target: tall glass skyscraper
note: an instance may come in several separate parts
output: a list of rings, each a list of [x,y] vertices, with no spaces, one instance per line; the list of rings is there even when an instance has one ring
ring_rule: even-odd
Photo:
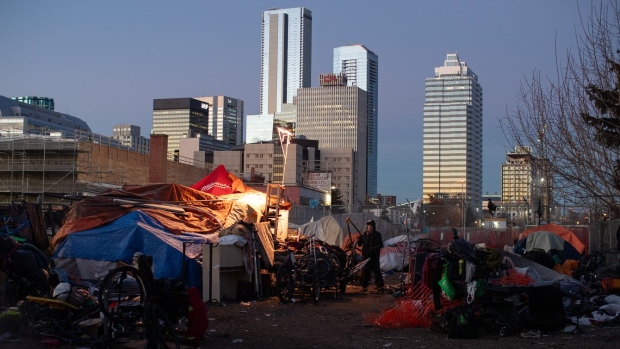
[[[483,93],[476,74],[465,63],[460,61],[457,54],[448,54],[443,66],[435,68],[435,77],[426,79],[425,88],[423,145],[423,193],[426,199],[430,196],[440,199],[464,199],[466,205],[473,208],[480,206],[482,190],[482,139]]]
[[[338,74],[342,73],[346,78],[348,86],[355,86],[367,92],[367,113],[368,117],[366,134],[367,136],[367,168],[366,173],[367,183],[366,194],[370,197],[376,197],[377,191],[378,131],[378,56],[363,45],[356,44],[334,48],[333,69],[334,74]]]
[[[196,99],[209,104],[209,117],[207,129],[208,134],[215,138],[232,146],[243,144],[243,124],[244,104],[243,100],[225,96],[208,96],[204,97],[197,97]]]
[[[297,89],[311,86],[311,57],[312,35],[312,14],[310,10],[302,7],[288,9],[273,9],[263,12],[262,25],[261,68],[261,85],[260,114],[274,114],[281,111],[281,104],[286,103],[292,103],[297,93]]]
[[[264,115],[247,115],[245,120],[245,124],[244,131],[245,129],[244,142],[247,144],[262,142],[272,141],[273,137],[274,115],[270,114],[266,114]]]
[[[168,135],[168,153],[178,156],[179,152],[179,140],[182,138],[191,138],[195,137],[199,134],[208,135],[208,114],[209,104],[192,98],[172,98],[168,99],[153,99],[153,123],[152,134],[164,134]]]

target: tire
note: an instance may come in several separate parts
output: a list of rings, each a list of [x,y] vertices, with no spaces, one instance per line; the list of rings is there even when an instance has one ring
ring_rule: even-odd
[[[112,323],[111,325],[119,324],[124,327],[130,326],[135,323],[139,323],[144,317],[144,303],[147,297],[143,281],[139,273],[138,269],[130,266],[123,266],[110,270],[99,286],[98,299],[100,310],[108,320]],[[120,306],[124,303],[130,305],[124,310],[120,310]],[[135,284],[132,280],[135,280]]]
[[[319,275],[319,272],[315,270],[313,278],[312,288],[311,293],[312,291],[312,299],[314,303],[318,302],[321,292],[321,279]]]
[[[180,340],[175,328],[165,311],[163,307],[158,304],[150,304],[147,306],[146,319],[147,330],[149,341],[147,347],[150,349],[180,349]]]
[[[276,276],[276,292],[279,299],[281,303],[287,303],[291,301],[293,297],[294,283],[292,272],[293,272],[293,266],[291,262],[286,262],[279,267]]]

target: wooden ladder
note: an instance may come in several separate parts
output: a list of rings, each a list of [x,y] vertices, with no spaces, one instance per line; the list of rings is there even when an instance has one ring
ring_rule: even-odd
[[[280,216],[279,209],[282,198],[284,188],[280,185],[276,184],[268,184],[266,192],[266,206],[263,218],[264,221],[269,221],[272,230],[272,234],[275,241],[277,236],[278,222]]]

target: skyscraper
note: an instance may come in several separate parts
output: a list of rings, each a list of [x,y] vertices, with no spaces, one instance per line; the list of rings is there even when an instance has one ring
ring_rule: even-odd
[[[435,77],[426,79],[425,88],[423,145],[423,193],[425,197],[432,196],[439,199],[448,199],[463,198],[466,205],[473,208],[480,206],[482,190],[482,113],[483,94],[477,76],[465,63],[460,61],[457,54],[448,54],[443,66],[435,68]]]
[[[367,92],[367,113],[368,117],[367,130],[367,168],[366,172],[367,184],[366,192],[369,197],[375,197],[377,193],[378,129],[378,56],[363,45],[357,44],[334,48],[333,69],[334,74],[338,74],[342,73],[346,78],[348,86],[355,86]]]
[[[243,124],[244,104],[243,100],[225,96],[208,96],[206,97],[197,97],[196,99],[209,104],[209,116],[207,130],[208,134],[216,139],[232,146],[243,144]]]
[[[321,87],[305,88],[299,90],[297,98],[297,120],[296,137],[304,136],[308,139],[318,140],[318,146],[322,154],[324,150],[329,149],[331,165],[321,167],[332,172],[337,168],[337,172],[332,174],[333,184],[340,189],[347,205],[356,204],[366,199],[366,174],[367,148],[366,144],[367,116],[367,93],[358,87],[352,86],[346,86],[346,78],[342,75],[329,74],[320,76]],[[339,155],[334,155],[338,149]]]
[[[192,138],[199,134],[208,135],[208,114],[209,104],[192,98],[172,98],[168,99],[153,99],[153,134],[165,134],[169,136],[168,141],[168,153],[175,154],[178,158],[179,150],[179,140],[182,138]]]
[[[303,7],[287,9],[273,9],[263,12],[262,25],[261,68],[261,84],[260,115],[280,113],[282,103],[292,103],[293,99],[297,93],[297,89],[304,87],[310,87],[311,81],[312,12]]]
[[[535,169],[536,170],[537,159],[532,154],[532,148],[527,146],[516,146],[514,152],[506,153],[506,161],[502,166],[502,201],[507,202],[522,202],[531,203],[534,196],[534,180],[537,178]]]

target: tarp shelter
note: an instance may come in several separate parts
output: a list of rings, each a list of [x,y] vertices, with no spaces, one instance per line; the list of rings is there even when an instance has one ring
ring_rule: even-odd
[[[66,258],[85,259],[101,261],[131,261],[134,253],[139,252],[149,256],[153,256],[154,264],[154,276],[159,279],[181,279],[186,275],[187,285],[200,287],[201,283],[201,272],[200,263],[196,259],[201,253],[201,244],[210,242],[208,235],[193,233],[186,233],[178,235],[172,234],[159,222],[142,211],[133,211],[101,227],[70,234],[57,247],[54,254],[54,258]],[[106,275],[108,270],[88,270],[89,275]],[[184,250],[183,243],[186,243],[185,254],[188,258],[186,274],[184,275]],[[78,261],[78,268],[93,268],[97,265],[89,263],[84,267]],[[105,269],[107,264],[99,264]],[[82,275],[87,273],[82,270]]]
[[[191,188],[217,196],[221,195],[232,194],[233,192],[232,185],[232,181],[228,177],[228,172],[223,165],[218,165],[212,172],[202,179],[196,183],[191,186]]]
[[[568,259],[577,260],[577,261],[581,259],[581,254],[570,243],[559,236],[547,231],[532,232],[517,242],[514,250],[521,249],[527,252],[536,249],[542,250],[548,252],[553,249],[561,251],[560,255],[561,263]]]
[[[314,237],[331,245],[341,246],[347,237],[350,229],[351,234],[357,234],[355,227],[363,232],[366,228],[366,222],[371,219],[375,220],[376,226],[376,230],[380,232],[384,241],[400,234],[396,228],[391,224],[383,220],[371,213],[353,213],[349,214],[337,214],[325,216],[318,220],[301,225],[298,229],[303,236],[310,237]],[[347,227],[346,218],[350,218],[353,225]]]
[[[561,237],[563,239],[567,241],[581,254],[583,254],[585,250],[585,246],[579,238],[570,230],[561,226],[554,224],[547,224],[542,226],[532,227],[527,229],[522,232],[519,236],[519,240],[523,239],[531,233],[543,231],[550,232]]]
[[[52,244],[55,249],[55,257],[77,258],[81,260],[113,262],[119,260],[130,264],[134,252],[153,253],[156,277],[180,276],[181,269],[178,264],[183,255],[178,253],[184,241],[198,241],[229,227],[240,221],[256,222],[266,203],[266,194],[245,187],[241,182],[232,188],[245,191],[227,195],[216,196],[176,184],[160,184],[146,186],[124,191],[111,190],[96,196],[83,199],[74,205],[67,214],[65,223],[52,240]]]

